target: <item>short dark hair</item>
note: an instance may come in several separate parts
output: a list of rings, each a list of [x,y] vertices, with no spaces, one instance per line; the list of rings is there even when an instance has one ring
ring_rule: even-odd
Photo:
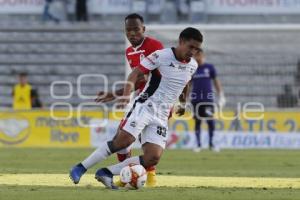
[[[202,43],[203,41],[203,36],[199,30],[195,28],[191,27],[187,27],[189,28],[186,28],[180,33],[179,38],[182,39],[188,40],[193,39]]]
[[[128,15],[125,17],[125,23],[126,21],[126,20],[131,19],[139,19],[143,24],[144,22],[144,20],[142,16],[136,13],[132,13]]]
[[[26,77],[28,74],[25,72],[21,72],[17,75],[20,77]]]

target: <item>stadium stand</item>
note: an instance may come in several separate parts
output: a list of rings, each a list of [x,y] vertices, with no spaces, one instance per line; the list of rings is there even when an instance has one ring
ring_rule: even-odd
[[[39,90],[42,101],[48,106],[52,103],[58,101],[50,97],[50,86],[52,81],[69,81],[73,84],[74,94],[68,102],[75,106],[81,102],[86,101],[77,96],[76,80],[80,74],[94,74],[99,73],[108,75],[109,87],[116,81],[124,80],[125,70],[125,60],[124,56],[125,40],[121,21],[113,20],[106,24],[104,20],[100,23],[78,24],[67,23],[55,24],[43,24],[35,22],[10,24],[1,24],[0,39],[0,107],[11,107],[11,89],[16,80],[15,75],[19,72],[28,71],[30,83]],[[226,28],[199,28],[203,31],[205,38],[204,48],[207,54],[208,62],[214,63],[217,68],[226,93],[228,108],[234,108],[239,102],[243,103],[251,101],[260,102],[267,108],[277,108],[277,96],[281,94],[283,85],[287,84],[291,85],[293,92],[297,93],[299,89],[298,76],[299,72],[298,65],[300,57],[299,53],[300,35],[300,29],[289,29],[273,28],[269,29],[250,27],[246,28]],[[148,34],[162,40],[166,47],[175,45],[178,31],[166,26],[158,28],[154,26],[148,27]],[[91,78],[83,81],[82,94],[95,95],[97,91],[103,88],[103,81]],[[68,89],[61,86],[55,90],[55,94],[67,94]]]
[[[124,64],[125,60],[124,55],[124,51],[125,45],[122,27],[120,23],[104,24],[94,23],[84,24],[72,24],[66,23],[58,25],[52,24],[44,24],[31,22],[26,24],[19,23],[12,26],[11,24],[2,24],[0,34],[0,97],[1,107],[11,107],[11,90],[16,81],[15,75],[20,72],[27,72],[30,83],[40,91],[41,99],[48,106],[57,100],[50,97],[50,86],[53,81],[70,81],[74,87],[74,93],[70,102],[75,106],[83,100],[76,96],[76,83],[77,77],[81,74],[108,74],[109,85],[118,80],[123,80],[125,72]],[[83,80],[82,93],[88,95],[95,95],[97,91],[103,87],[103,81],[98,79],[89,78]],[[68,94],[68,91],[62,87],[55,87],[55,94]]]

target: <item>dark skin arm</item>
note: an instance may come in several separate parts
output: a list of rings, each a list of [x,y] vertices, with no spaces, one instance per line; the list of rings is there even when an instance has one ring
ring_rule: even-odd
[[[129,75],[123,91],[123,95],[120,99],[119,97],[119,108],[123,108],[129,103],[130,99],[131,90],[132,92],[134,88],[134,87],[137,83],[140,77],[144,75],[144,74],[139,68],[135,68]]]
[[[115,100],[118,97],[123,96],[124,87],[119,89],[113,92],[109,92],[101,91],[97,94],[97,96],[95,100],[95,102],[100,103],[98,102],[105,103]],[[135,86],[133,91],[135,91],[139,89],[141,85],[145,83],[147,80],[147,76],[144,76],[144,74],[140,74],[137,79],[137,81],[134,86]]]

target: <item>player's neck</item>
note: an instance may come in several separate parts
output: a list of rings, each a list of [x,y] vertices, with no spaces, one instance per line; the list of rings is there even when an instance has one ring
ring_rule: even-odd
[[[187,62],[183,56],[179,53],[178,47],[176,48],[172,48],[174,55],[177,61],[178,60],[180,62],[185,62],[183,63]]]
[[[144,42],[146,37],[143,37],[138,44],[134,45],[131,46],[135,49],[136,49],[140,48]]]

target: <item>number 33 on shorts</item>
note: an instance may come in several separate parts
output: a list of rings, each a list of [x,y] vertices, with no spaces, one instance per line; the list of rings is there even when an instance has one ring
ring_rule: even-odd
[[[157,129],[157,134],[162,136],[165,137],[166,137],[167,133],[167,129],[164,127],[162,127],[158,126]]]

